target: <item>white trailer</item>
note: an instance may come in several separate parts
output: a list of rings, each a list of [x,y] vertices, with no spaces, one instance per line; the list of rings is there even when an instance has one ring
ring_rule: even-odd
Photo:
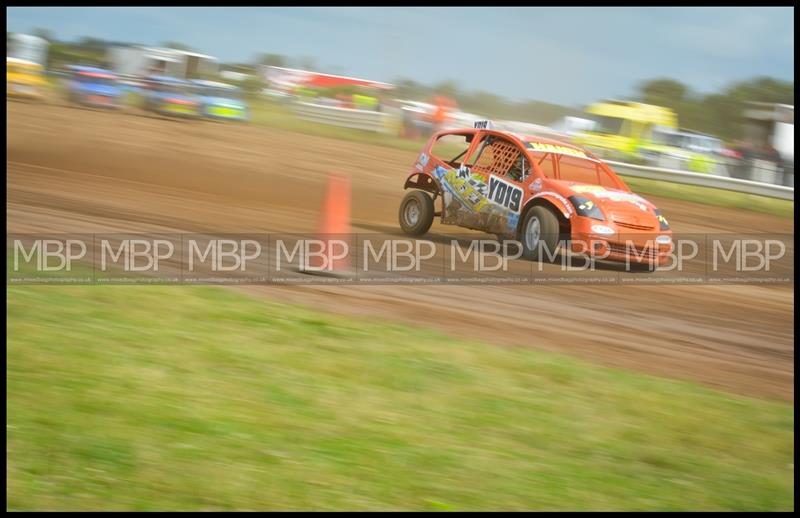
[[[794,154],[794,140],[793,136],[794,116],[794,107],[790,105],[773,103],[763,103],[751,102],[748,110],[744,112],[746,136],[748,140],[757,144],[769,144],[778,151],[784,160],[793,162]]]
[[[47,66],[47,58],[49,46],[49,42],[45,39],[32,35],[17,33],[13,33],[10,38],[11,40],[8,49],[7,57],[13,58],[36,63],[43,66]]]
[[[131,77],[144,77],[148,75],[165,75],[181,79],[187,79],[194,78],[200,75],[217,75],[219,67],[218,60],[212,56],[192,52],[163,48],[131,46],[133,47],[112,47],[109,51],[109,61],[114,72],[122,76]]]
[[[752,169],[751,178],[757,181],[764,181],[794,187],[794,106],[786,104],[755,102],[751,102],[748,109],[744,112],[745,126],[745,139],[750,143],[758,147],[771,146],[780,156],[781,165],[772,160],[757,159]]]

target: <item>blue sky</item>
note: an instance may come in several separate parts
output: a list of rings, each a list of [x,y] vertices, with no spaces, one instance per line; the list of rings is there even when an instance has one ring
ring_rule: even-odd
[[[654,77],[672,77],[703,93],[718,89],[729,82],[764,75],[794,80],[794,8],[421,8],[252,8],[37,8],[7,7],[7,31],[26,32],[38,27],[50,29],[58,39],[70,40],[84,36],[157,45],[165,41],[178,41],[226,61],[250,61],[258,52],[272,52],[294,57],[309,56],[333,72],[385,81],[405,77],[429,84],[452,78],[467,90],[484,90],[516,100],[534,99],[577,106],[604,97],[622,97],[633,93],[637,82]]]

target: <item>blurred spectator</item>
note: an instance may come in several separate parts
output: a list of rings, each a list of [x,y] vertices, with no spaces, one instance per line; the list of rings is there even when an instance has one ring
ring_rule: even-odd
[[[353,98],[352,94],[339,93],[335,96],[339,103],[339,107],[347,109],[353,109],[354,107]]]
[[[410,109],[403,107],[405,108],[401,108],[402,116],[402,123],[401,136],[402,138],[415,139],[417,138],[418,134],[416,123],[416,118],[414,113]]]
[[[451,113],[457,109],[457,103],[452,99],[443,95],[438,95],[433,98],[432,103],[435,107],[432,116],[432,127],[431,129],[433,133],[440,131],[451,117]]]

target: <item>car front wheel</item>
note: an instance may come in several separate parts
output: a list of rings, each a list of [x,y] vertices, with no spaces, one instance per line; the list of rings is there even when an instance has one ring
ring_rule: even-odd
[[[536,206],[527,211],[520,227],[519,238],[523,248],[523,257],[530,260],[540,260],[555,256],[559,235],[559,224],[557,216],[548,208],[541,206]]]

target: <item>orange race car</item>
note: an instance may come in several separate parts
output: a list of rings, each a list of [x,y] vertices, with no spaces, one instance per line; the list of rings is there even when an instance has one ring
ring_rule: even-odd
[[[442,223],[493,233],[502,239],[512,239],[521,242],[523,256],[529,259],[553,258],[560,244],[573,252],[596,258],[619,261],[652,267],[666,263],[672,248],[672,233],[666,219],[654,205],[631,191],[609,166],[587,151],[568,143],[493,129],[489,121],[478,121],[475,128],[437,132],[428,140],[403,188],[410,189],[400,205],[399,218],[403,231],[412,235],[421,235],[428,231],[435,216],[440,216]],[[441,211],[435,211],[434,202],[441,199]]]

